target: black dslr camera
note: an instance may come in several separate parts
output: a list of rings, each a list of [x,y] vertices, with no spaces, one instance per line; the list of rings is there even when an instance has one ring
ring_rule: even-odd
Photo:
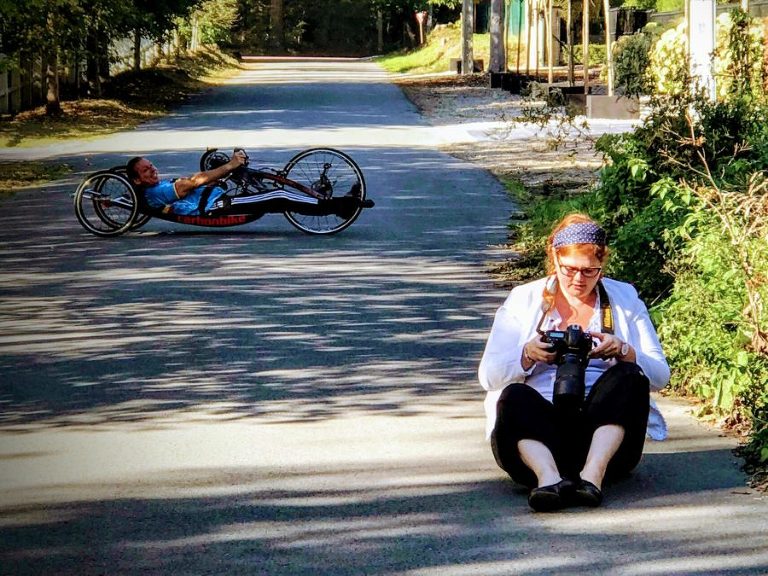
[[[579,325],[569,325],[565,331],[552,330],[544,332],[541,340],[551,344],[549,350],[557,354],[555,362],[558,366],[554,385],[553,402],[556,408],[573,409],[579,409],[584,399],[585,389],[585,374],[589,353],[592,349],[594,344],[590,334],[583,331]]]

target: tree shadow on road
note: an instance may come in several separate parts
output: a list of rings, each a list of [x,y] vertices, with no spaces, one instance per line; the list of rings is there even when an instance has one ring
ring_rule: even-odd
[[[601,510],[572,509],[552,514],[536,514],[527,509],[524,492],[503,481],[469,479],[488,475],[486,469],[463,469],[464,478],[457,477],[453,464],[427,460],[394,466],[376,466],[307,472],[280,470],[281,488],[275,490],[270,469],[186,470],[171,475],[108,486],[80,486],[91,494],[55,504],[27,504],[4,510],[0,539],[4,568],[14,574],[125,574],[150,573],[209,574],[255,573],[272,575],[325,574],[337,576],[367,574],[582,574],[651,573],[663,565],[676,574],[704,574],[717,565],[719,574],[759,574],[768,558],[768,544],[762,535],[736,529],[717,539],[710,530],[696,531],[695,526],[716,517],[759,522],[764,510],[745,502],[721,507],[708,506],[704,491],[725,488],[717,483],[701,484],[682,502],[662,493],[642,502],[615,493]],[[665,530],[659,532],[659,520],[664,519]]]

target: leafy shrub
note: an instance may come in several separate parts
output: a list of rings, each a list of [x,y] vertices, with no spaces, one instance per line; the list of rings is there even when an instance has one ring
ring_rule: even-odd
[[[689,60],[687,53],[687,25],[683,22],[678,26],[663,33],[654,45],[650,56],[651,70],[655,91],[659,94],[677,95],[687,91],[690,85]]]
[[[654,82],[649,69],[651,62],[650,55],[654,45],[658,38],[658,27],[657,23],[651,23],[634,34],[620,37],[613,45],[612,52],[614,67],[614,86],[618,92],[631,96],[638,96],[644,94],[650,94],[653,89]]]
[[[763,71],[763,54],[765,38],[763,24],[756,19],[751,19],[742,9],[720,14],[717,20],[716,32],[717,36],[715,57],[713,61],[713,73],[716,79],[717,93],[718,98],[725,99],[737,93],[741,98],[751,97],[758,98],[762,97]]]

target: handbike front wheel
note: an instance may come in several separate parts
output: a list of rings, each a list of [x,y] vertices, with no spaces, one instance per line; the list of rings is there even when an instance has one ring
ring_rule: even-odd
[[[107,237],[116,236],[122,234],[135,226],[138,209],[136,194],[128,180],[121,175],[110,172],[101,172],[88,177],[78,188],[74,197],[75,214],[81,225],[90,232],[98,236]]]
[[[296,155],[286,164],[284,171],[287,179],[295,181],[324,195],[329,198],[337,198],[350,194],[355,195],[362,202],[366,196],[366,186],[361,169],[346,153],[330,148],[316,148],[306,150]],[[291,211],[284,212],[286,219],[294,226],[305,233],[323,235],[333,234],[344,230],[354,222],[362,211],[362,206],[358,206],[355,210],[343,215],[335,214],[303,214]]]

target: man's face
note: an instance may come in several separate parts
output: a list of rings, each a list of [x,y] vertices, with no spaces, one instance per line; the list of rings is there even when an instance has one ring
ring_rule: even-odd
[[[136,184],[139,184],[145,186],[151,186],[156,185],[159,181],[158,171],[148,159],[143,158],[134,165],[137,176],[134,180]]]

